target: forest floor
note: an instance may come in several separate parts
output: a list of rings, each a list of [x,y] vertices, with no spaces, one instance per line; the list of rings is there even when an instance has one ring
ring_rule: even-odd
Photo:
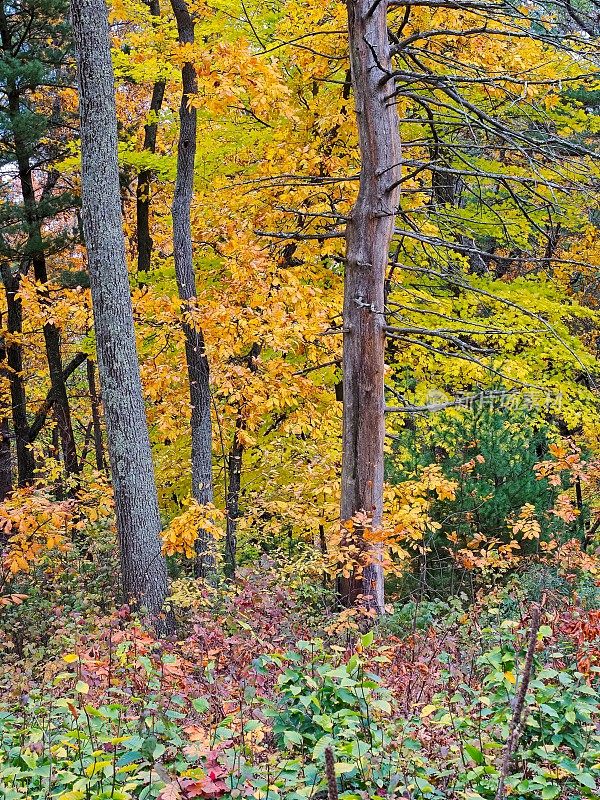
[[[320,798],[335,790],[348,800],[384,797],[493,799],[497,793],[511,731],[517,729],[506,773],[506,794],[514,799],[599,797],[600,778],[600,611],[595,608],[598,593],[593,575],[574,570],[535,601],[531,595],[539,588],[540,568],[532,567],[495,587],[483,587],[475,596],[392,604],[387,618],[364,634],[371,621],[356,610],[336,611],[331,593],[315,584],[288,588],[274,570],[245,571],[228,590],[202,590],[187,608],[179,607],[180,638],[157,641],[134,620],[127,607],[62,629],[59,622],[46,644],[24,650],[21,658],[5,649],[6,668],[0,679],[0,783],[5,799],[55,797],[67,800],[149,798]],[[327,747],[335,754],[335,788],[324,764]],[[529,681],[519,718],[518,691]],[[539,630],[534,618],[542,601]],[[525,653],[533,646],[531,664]]]

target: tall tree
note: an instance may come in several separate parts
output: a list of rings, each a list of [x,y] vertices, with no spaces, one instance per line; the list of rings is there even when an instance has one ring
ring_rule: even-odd
[[[8,303],[13,307],[21,276],[32,268],[38,286],[41,306],[50,306],[50,299],[45,287],[49,279],[46,251],[52,246],[56,250],[56,241],[46,240],[42,229],[44,220],[71,205],[72,198],[69,192],[55,192],[59,175],[46,167],[56,154],[55,142],[49,143],[49,129],[61,126],[60,102],[50,117],[34,96],[43,88],[53,87],[57,92],[63,80],[62,70],[70,45],[66,22],[67,0],[21,0],[21,2],[0,2],[0,84],[2,99],[0,108],[2,161],[17,174],[15,183],[21,196],[21,203],[17,205],[11,200],[8,204],[12,231],[19,229],[21,244],[15,248],[12,237],[4,237],[2,257],[11,261],[3,267],[4,284]],[[66,472],[76,473],[79,469],[66,385],[63,375],[60,328],[50,320],[42,326],[53,397],[54,416],[57,422]],[[32,460],[22,454],[21,484],[32,479]],[[22,419],[14,419],[15,430],[22,428]],[[22,394],[24,386],[15,386],[15,394]],[[23,417],[24,409],[15,409],[18,417]],[[13,374],[13,381],[20,379]],[[25,437],[19,433],[21,442]]]
[[[147,274],[150,270],[153,245],[153,241],[150,230],[150,205],[153,177],[153,171],[149,168],[143,168],[138,175],[136,191],[136,217],[138,282],[142,283],[146,280]],[[144,128],[144,134],[143,149],[150,153],[155,153],[158,125],[156,117],[162,106],[166,83],[164,79],[160,79],[154,82],[150,103],[148,120]],[[152,17],[160,17],[160,0],[146,0]]]
[[[394,103],[390,101],[389,77],[391,73],[390,49],[386,18],[387,0],[348,0],[348,19],[352,85],[354,90],[361,162],[359,193],[346,227],[346,259],[344,288],[343,383],[343,442],[341,504],[342,525],[353,519],[358,523],[356,532],[367,526],[376,531],[382,525],[384,466],[384,398],[385,338],[384,293],[386,273],[399,196],[401,146],[398,119]],[[360,593],[369,598],[368,603],[379,612],[383,612],[383,571],[376,549],[367,555],[365,569],[339,581],[339,590],[344,604],[352,604]]]
[[[182,302],[183,327],[191,406],[191,437],[192,495],[199,504],[208,504],[213,502],[211,403],[208,362],[203,333],[197,322],[185,318],[194,309],[197,293],[193,257],[191,222],[191,206],[193,197],[197,126],[194,98],[197,93],[197,80],[194,65],[188,61],[182,66],[182,95],[180,107],[180,128],[178,144],[177,175],[172,209],[175,267],[179,296]],[[185,0],[170,0],[176,19],[180,45],[189,45],[194,43],[194,20]],[[199,576],[205,576],[214,570],[214,543],[209,533],[201,530],[196,541],[196,571]]]
[[[126,598],[147,611],[159,632],[169,632],[172,627],[171,617],[162,612],[168,589],[166,563],[159,538],[160,522],[156,488],[136,349],[132,307],[126,262],[119,182],[116,110],[106,0],[72,0],[71,9],[78,68],[82,159],[82,199],[85,242],[87,247],[100,381],[104,407],[119,539],[123,587]]]

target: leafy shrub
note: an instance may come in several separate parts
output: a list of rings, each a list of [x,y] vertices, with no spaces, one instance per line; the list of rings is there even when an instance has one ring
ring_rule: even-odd
[[[157,699],[144,704],[132,697],[127,704],[112,702],[97,707],[84,701],[88,686],[80,681],[77,686],[78,696],[54,699],[46,696],[30,699],[22,709],[0,712],[0,782],[5,800],[35,800],[52,796],[67,800],[128,800],[133,796],[143,800],[157,796],[164,783],[156,771],[158,762],[170,748],[172,754],[183,748],[184,742],[176,722],[184,718],[182,698],[174,698],[166,709]]]
[[[334,656],[325,652],[322,641],[318,640],[298,642],[296,651],[289,651],[282,656],[269,656],[258,660],[257,669],[264,670],[269,663],[285,667],[278,678],[276,699],[266,714],[273,722],[273,733],[280,748],[296,748],[321,754],[327,746],[336,744],[339,748],[349,742],[370,745],[381,738],[382,732],[376,721],[383,713],[391,713],[390,693],[382,686],[379,677],[365,670],[364,665],[355,653],[347,663],[334,664]],[[372,634],[368,634],[365,641],[372,640]]]
[[[342,800],[410,797],[415,800],[494,800],[523,666],[528,634],[516,622],[507,621],[481,631],[476,647],[487,641],[490,646],[477,655],[466,631],[457,649],[431,658],[443,689],[406,712],[370,665],[391,666],[389,654],[376,654],[371,633],[361,638],[359,651],[348,658],[340,646],[326,649],[320,639],[298,642],[294,649],[257,657],[237,700],[222,708],[202,697],[191,701],[180,694],[169,694],[160,682],[144,700],[123,688],[109,687],[105,702],[88,702],[94,691],[81,680],[60,698],[32,694],[21,708],[8,708],[0,714],[0,782],[5,800],[134,800],[185,800],[190,797],[265,800],[303,800],[326,797],[324,750],[330,745],[334,751],[336,775]],[[551,629],[542,625],[524,709],[523,728],[506,783],[511,800],[577,800],[597,797],[600,774],[600,693],[576,668],[568,648],[558,647]],[[57,687],[76,677],[65,672],[54,680]],[[148,669],[148,658],[139,655],[140,668]]]
[[[563,651],[553,650],[544,663],[540,654],[534,658],[533,675],[525,698],[524,719],[519,744],[506,785],[512,800],[552,800],[559,797],[597,797],[598,760],[600,755],[600,735],[597,728],[600,711],[600,695],[595,687],[590,685]],[[508,623],[502,632],[503,642],[481,655],[476,662],[482,681],[473,685],[456,679],[449,670],[441,675],[448,681],[449,691],[436,695],[422,711],[420,725],[426,717],[429,725],[450,743],[445,766],[453,765],[455,778],[453,789],[443,781],[444,771],[439,769],[431,773],[432,782],[447,789],[440,797],[462,796],[461,791],[474,800],[494,800],[498,781],[498,767],[509,733],[516,693],[524,660],[523,641],[512,632]],[[547,626],[542,626],[540,639],[553,633]],[[441,762],[439,751],[434,757],[437,764]]]

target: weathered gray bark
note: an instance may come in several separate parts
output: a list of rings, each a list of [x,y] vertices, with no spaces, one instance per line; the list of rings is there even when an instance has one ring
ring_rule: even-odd
[[[153,245],[153,241],[150,231],[150,205],[153,176],[152,170],[143,168],[138,175],[136,194],[137,263],[138,273],[138,284],[143,285],[150,270]],[[144,136],[143,149],[151,153],[155,153],[158,125],[155,119],[151,118],[144,128]],[[165,90],[165,80],[154,82],[149,111],[152,116],[156,115],[161,109]],[[160,17],[160,5],[159,0],[147,0],[151,14],[156,17]]]
[[[159,537],[160,522],[155,481],[136,350],[132,307],[125,256],[125,243],[122,224],[117,153],[117,125],[106,0],[71,0],[72,22],[77,55],[80,108],[82,160],[82,200],[84,231],[88,257],[100,381],[103,400],[120,548],[123,587],[126,600],[146,609],[159,633],[170,631],[172,618],[162,611],[168,588],[166,564]]]
[[[237,523],[239,515],[239,502],[241,487],[242,464],[244,447],[240,440],[239,434],[243,427],[243,418],[238,414],[232,445],[227,458],[227,473],[228,481],[227,486],[226,509],[225,567],[225,574],[230,578],[235,576],[237,561]]]
[[[188,62],[182,67],[182,96],[180,108],[180,131],[178,144],[177,174],[172,209],[175,269],[179,294],[184,312],[193,305],[196,295],[196,286],[193,259],[191,221],[191,207],[193,196],[194,166],[196,147],[196,109],[190,106],[189,101],[197,92],[197,82],[195,68]],[[191,438],[192,495],[199,504],[213,503],[211,402],[209,378],[209,367],[202,330],[183,321],[183,327],[191,406]],[[207,532],[201,530],[196,541],[196,575],[205,577],[214,571],[215,565],[213,537]],[[170,0],[176,19],[180,43],[194,43],[194,21],[184,0]]]
[[[384,466],[384,377],[385,323],[383,314],[385,277],[399,194],[401,148],[397,113],[392,99],[393,83],[390,79],[390,52],[386,20],[387,0],[347,0],[352,83],[355,97],[361,159],[361,173],[358,197],[347,224],[344,301],[343,378],[343,453],[341,499],[341,518],[348,521],[361,511],[367,514],[374,530],[382,525]],[[369,597],[369,604],[380,614],[384,607],[383,572],[376,549],[372,549],[367,567],[362,575],[340,580],[338,586],[344,604],[352,604],[360,593]]]

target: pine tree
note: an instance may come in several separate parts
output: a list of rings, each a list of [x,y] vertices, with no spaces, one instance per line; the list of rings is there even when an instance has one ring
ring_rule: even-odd
[[[9,343],[6,349],[6,373],[10,381],[13,421],[17,452],[18,480],[20,485],[32,482],[34,466],[30,446],[39,430],[28,421],[26,388],[22,377],[23,355],[19,339],[23,327],[22,308],[18,294],[22,276],[32,272],[39,289],[41,306],[50,306],[50,297],[45,287],[49,279],[48,256],[60,251],[68,241],[68,233],[48,234],[46,221],[74,206],[74,195],[61,184],[59,175],[51,166],[63,150],[65,141],[65,114],[61,108],[60,90],[66,84],[71,43],[67,20],[68,3],[64,0],[22,0],[22,2],[0,2],[0,168],[4,180],[3,203],[0,213],[0,269],[6,297]],[[44,323],[43,332],[51,386],[52,404],[59,432],[65,468],[68,473],[77,473],[79,468],[61,352],[61,331],[52,321]],[[49,108],[45,96],[52,91],[53,105]]]

